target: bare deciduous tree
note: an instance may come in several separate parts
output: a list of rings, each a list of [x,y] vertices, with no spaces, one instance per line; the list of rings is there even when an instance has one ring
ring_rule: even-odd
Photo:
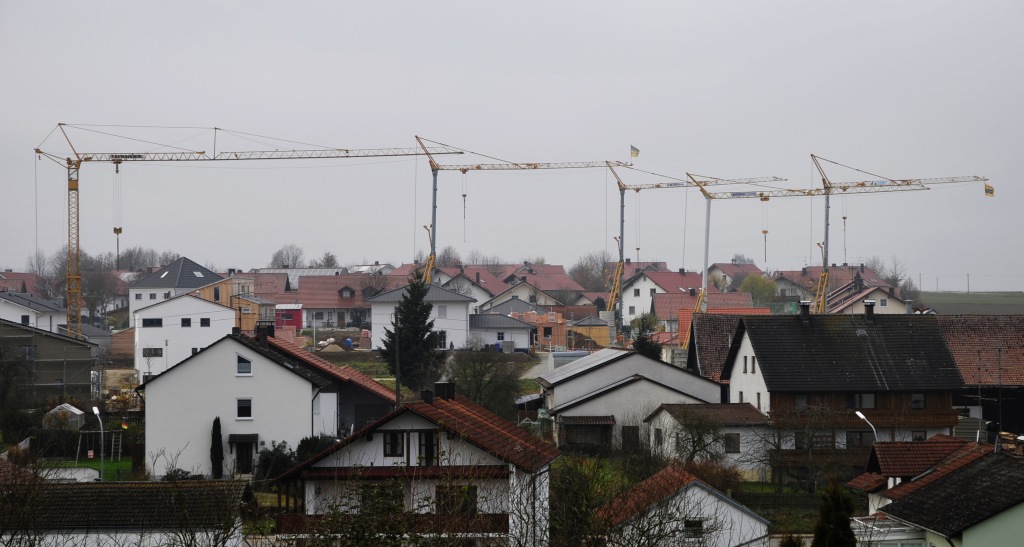
[[[569,269],[568,274],[574,281],[588,291],[603,291],[608,290],[611,278],[614,274],[614,270],[608,266],[612,259],[608,250],[588,253],[580,257],[576,263]]]
[[[270,264],[270,268],[282,268],[286,267],[293,268],[301,268],[305,266],[304,257],[304,251],[298,245],[290,243],[283,246],[273,254]]]

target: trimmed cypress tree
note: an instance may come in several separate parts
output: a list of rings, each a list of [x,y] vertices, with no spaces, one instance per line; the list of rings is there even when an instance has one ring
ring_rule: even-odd
[[[223,463],[224,457],[223,450],[221,424],[219,416],[214,419],[211,434],[211,443],[210,454],[211,460],[212,478],[219,479],[223,477]]]
[[[439,348],[441,334],[433,331],[434,323],[430,318],[433,305],[425,300],[431,286],[424,281],[422,271],[417,269],[411,276],[396,310],[391,329],[385,328],[383,347],[379,348],[380,357],[384,360],[392,374],[396,373],[396,350],[401,382],[416,391],[427,389],[439,378],[445,355]]]
[[[849,497],[834,480],[831,480],[827,490],[821,493],[822,503],[819,510],[819,518],[815,526],[814,535],[811,547],[856,547],[857,541],[851,527],[850,520],[853,513],[853,502]]]

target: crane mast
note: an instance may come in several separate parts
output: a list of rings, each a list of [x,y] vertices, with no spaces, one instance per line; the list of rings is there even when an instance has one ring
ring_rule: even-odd
[[[68,213],[68,262],[66,280],[68,337],[81,338],[82,331],[81,314],[82,286],[80,236],[80,196],[79,177],[82,163],[99,162],[119,165],[124,162],[237,161],[246,160],[320,159],[358,158],[396,156],[416,156],[426,153],[438,155],[449,154],[462,154],[458,150],[442,146],[422,150],[418,147],[362,149],[328,148],[300,150],[267,150],[215,152],[209,154],[204,151],[182,150],[170,152],[79,152],[66,131],[67,124],[59,122],[58,126],[71,150],[71,155],[65,156],[44,151],[37,147],[34,152],[65,167],[67,171]],[[215,133],[222,129],[212,128]]]

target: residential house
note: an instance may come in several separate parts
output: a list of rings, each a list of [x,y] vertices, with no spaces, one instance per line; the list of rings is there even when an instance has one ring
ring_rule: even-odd
[[[534,350],[541,351],[554,351],[566,348],[568,344],[567,327],[564,316],[560,313],[527,302],[517,297],[515,297],[502,303],[487,309],[486,314],[495,314],[508,316],[531,325],[533,329],[531,343]]]
[[[517,299],[538,306],[553,306],[562,305],[561,301],[532,285],[528,282],[520,281],[509,286],[501,292],[489,299],[483,302],[480,306],[481,312],[488,312],[493,308],[512,299]]]
[[[948,346],[964,379],[964,390],[954,397],[954,406],[968,410],[970,417],[996,422],[1003,421],[999,430],[1006,431],[1024,432],[1024,315],[935,315],[936,319]]]
[[[56,303],[28,293],[0,292],[0,319],[14,322],[55,333],[59,332],[59,325],[67,322],[67,310]]]
[[[256,274],[256,279],[266,283],[269,276],[275,276],[284,275],[286,278],[286,290],[298,290],[304,278],[312,276],[319,277],[342,275],[346,275],[350,273],[345,267],[321,268],[306,268],[284,267],[282,268],[257,268],[248,273]],[[276,285],[276,281],[272,282]]]
[[[673,463],[631,488],[597,509],[596,514],[600,526],[609,532],[602,543],[613,546],[638,545],[662,546],[685,545],[718,546],[722,547],[749,546],[767,547],[769,543],[768,521],[728,496],[708,485],[687,471],[678,463]]]
[[[395,270],[394,266],[388,263],[382,264],[378,261],[374,261],[374,264],[364,264],[352,266],[347,269],[350,274],[377,275],[382,275],[386,276],[391,274]]]
[[[188,293],[203,299],[236,310],[237,320],[235,326],[239,327],[244,331],[253,332],[259,316],[259,305],[251,299],[258,298],[255,294],[255,281],[252,275],[240,274],[233,269],[228,272],[227,277],[213,281]]]
[[[748,403],[710,403],[706,404],[663,404],[643,420],[648,429],[647,445],[652,453],[664,458],[686,459],[700,450],[709,449],[723,456],[723,462],[741,470],[746,480],[765,481],[769,473],[763,458],[756,452],[762,449],[763,440],[771,435],[769,418]]]
[[[482,539],[499,540],[502,544],[543,545],[548,544],[549,470],[560,451],[506,420],[455,394],[455,384],[436,384],[434,391],[424,391],[422,401],[407,403],[279,477],[282,491],[303,501],[300,507],[278,517],[278,532],[301,533],[330,514],[348,514],[350,519],[388,517],[390,532],[412,538],[420,534],[472,542]]]
[[[544,395],[544,407],[554,422],[553,431],[558,446],[577,446],[590,449],[611,447],[637,451],[641,445],[643,419],[663,403],[720,403],[721,389],[717,384],[688,371],[632,351],[616,348],[606,348],[536,377]]]
[[[823,269],[822,266],[806,266],[799,270],[789,271],[777,270],[771,275],[776,284],[778,296],[791,298],[796,301],[813,299]],[[852,284],[858,276],[864,287],[880,287],[887,290],[893,287],[877,273],[863,264],[857,265],[844,264],[840,265],[833,264],[829,269],[829,285],[833,290]]]
[[[872,514],[895,499],[900,499],[910,488],[896,488],[904,483],[908,485],[916,479],[932,473],[944,474],[979,457],[992,450],[992,446],[973,443],[966,439],[945,435],[936,435],[923,441],[895,441],[877,442],[872,445],[870,455],[863,474],[859,475],[847,483],[849,487],[866,493],[868,497],[868,514]],[[925,483],[914,484],[915,489]]]
[[[729,402],[749,402],[770,416],[782,442],[771,450],[775,468],[795,472],[813,465],[807,460],[825,461],[842,476],[866,459],[868,447],[875,441],[924,439],[940,433],[951,434],[958,417],[952,406],[952,396],[964,386],[934,316],[892,316],[867,314],[861,316],[811,315],[806,304],[799,316],[743,316],[733,337],[721,378],[729,381]]]
[[[148,472],[158,479],[174,468],[207,476],[213,474],[210,456],[212,423],[220,417],[224,452],[223,472],[233,474],[251,474],[256,467],[258,451],[284,441],[294,449],[303,438],[321,435],[341,437],[387,413],[396,401],[392,391],[351,367],[337,367],[294,345],[261,332],[256,340],[237,334],[228,335],[138,387],[146,403],[146,445]]]
[[[141,381],[159,374],[232,332],[236,324],[235,311],[223,304],[218,304],[187,293],[136,310],[134,314],[134,362]]]
[[[701,274],[693,272],[687,272],[681,269],[677,272],[640,272],[623,281],[622,290],[623,311],[622,311],[623,325],[629,325],[631,321],[640,315],[651,312],[653,298],[656,293],[695,294],[703,287]],[[708,287],[708,292],[719,292],[713,285]]]
[[[522,265],[508,265],[500,278],[508,287],[520,283],[527,283],[536,290],[544,293],[560,303],[567,304],[574,302],[579,294],[586,290],[567,275],[564,266],[549,264],[534,264],[524,261]]]
[[[689,317],[696,310],[698,299],[698,289],[683,293],[656,293],[652,299],[652,306],[650,312],[654,314],[664,331],[688,333]],[[750,293],[734,292],[728,293],[709,293],[706,297],[707,311],[711,311],[738,310],[726,312],[742,314],[746,310],[754,308]],[[679,319],[685,314],[685,319]]]
[[[1019,454],[993,451],[989,449],[975,451],[976,457],[962,458],[960,462],[950,464],[948,470],[929,473],[916,481],[900,485],[895,488],[908,490],[898,499],[883,507],[869,519],[856,519],[854,529],[861,543],[871,542],[884,545],[897,539],[904,545],[950,545],[965,547],[1020,544],[1020,523],[1024,516],[1024,461]],[[878,526],[888,522],[899,526]]]
[[[454,268],[443,268],[439,269],[449,278],[441,285],[445,288],[472,297],[482,304],[489,301],[500,293],[509,288],[485,266],[461,265]],[[475,309],[472,313],[480,313]]]
[[[668,267],[666,262],[656,261],[633,261],[628,257],[624,257],[624,270],[623,272],[625,277],[631,277],[638,273],[654,271],[671,271]],[[613,275],[617,267],[617,262],[613,261],[605,262],[604,267],[609,277]]]
[[[390,276],[359,274],[355,275],[303,276],[302,284],[295,293],[295,302],[302,305],[304,328],[322,328],[361,327],[370,321],[370,306],[366,300],[384,291],[393,289],[399,286],[398,279]]]
[[[185,257],[181,257],[177,260],[144,277],[133,282],[129,287],[129,327],[135,326],[135,312],[140,309],[174,297],[200,289],[222,279],[219,275]]]
[[[7,320],[0,319],[0,353],[5,361],[13,356],[22,359],[32,373],[27,385],[21,388],[33,404],[40,404],[46,401],[88,401],[93,399],[92,372],[97,368],[94,353],[95,344]]]
[[[433,323],[434,331],[440,333],[439,349],[450,349],[466,347],[469,338],[469,310],[474,300],[470,297],[443,288],[437,285],[431,284],[425,299],[432,307],[430,318]],[[391,328],[395,313],[399,303],[406,294],[408,285],[390,290],[365,299],[371,306],[371,348],[382,348],[386,328]]]
[[[161,545],[216,545],[226,547],[241,547],[249,544],[243,539],[242,520],[243,503],[250,501],[252,495],[245,481],[101,482],[54,482],[41,475],[26,470],[11,481],[3,481],[4,496],[0,496],[0,538],[5,544],[55,546],[104,547],[118,545],[154,546]]]
[[[893,290],[876,287],[869,287],[855,293],[833,293],[828,299],[828,309],[830,314],[864,314],[867,306],[870,305],[874,307],[874,313],[881,314],[908,314],[908,308],[905,302],[892,294]]]
[[[708,270],[709,282],[724,292],[734,291],[738,290],[744,279],[750,275],[763,276],[764,272],[753,263],[739,263],[734,261],[727,263],[715,263],[710,266]]]
[[[510,353],[517,351],[529,352],[531,345],[531,334],[534,327],[530,324],[507,316],[495,314],[470,314],[469,319],[469,345],[477,348],[492,347],[499,351]]]
[[[281,304],[279,303],[275,305],[275,325],[277,329],[288,327],[298,329],[302,329],[304,324],[303,319],[302,303]]]
[[[708,311],[695,313],[691,310],[680,308],[678,318],[678,322],[682,329],[677,338],[679,347],[666,346],[664,353],[668,354],[663,359],[687,368],[724,386],[727,394],[728,380],[723,380],[720,373],[740,317],[744,315],[769,315],[771,310],[767,308],[717,308],[709,307]],[[712,293],[709,297],[716,294],[733,295],[744,293]]]
[[[44,281],[38,274],[29,272],[14,272],[13,269],[5,269],[0,275],[1,286],[14,287],[20,289],[12,292],[26,292],[31,294],[40,295],[46,294],[44,288]]]

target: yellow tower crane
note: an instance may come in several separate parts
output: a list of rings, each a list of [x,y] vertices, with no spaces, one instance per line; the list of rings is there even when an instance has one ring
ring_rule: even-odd
[[[80,249],[79,172],[83,163],[110,163],[118,165],[124,162],[166,162],[211,161],[355,158],[397,156],[413,156],[425,153],[436,155],[449,154],[461,154],[461,151],[441,146],[430,149],[403,148],[352,149],[323,147],[318,149],[293,150],[231,151],[216,152],[216,134],[226,129],[210,128],[214,133],[214,147],[212,153],[190,150],[179,150],[171,152],[78,152],[66,129],[79,127],[61,123],[58,126],[72,152],[68,157],[34,148],[36,153],[66,167],[67,171],[68,209],[68,258],[66,287],[68,336],[81,338],[81,300],[82,282],[80,266]]]
[[[826,197],[825,214],[825,241],[821,244],[823,263],[823,270],[815,290],[815,299],[812,304],[813,313],[827,313],[828,281],[828,257],[829,197],[834,194],[856,194],[924,190],[928,190],[931,185],[952,183],[987,182],[987,178],[976,176],[969,176],[911,179],[892,179],[860,171],[879,178],[875,180],[863,181],[836,184],[829,180],[819,162],[821,160],[844,167],[850,167],[813,155],[812,159],[822,176],[823,188],[807,189],[776,189],[761,191],[747,191],[711,193],[705,187],[721,179],[698,175],[686,174],[698,188],[706,199],[705,246],[704,259],[704,292],[707,288],[708,252],[709,242],[711,201],[718,199],[758,199],[764,202],[777,197],[815,197],[822,196]],[[702,311],[706,311],[706,300],[702,305]]]
[[[432,198],[431,221],[428,230],[430,237],[430,250],[425,267],[424,280],[428,283],[432,282],[432,277],[436,262],[437,222],[437,183],[439,171],[458,171],[465,174],[471,171],[500,171],[523,170],[568,169],[593,168],[611,166],[628,166],[629,164],[622,162],[594,161],[550,163],[532,162],[512,162],[483,155],[433,141],[417,136],[417,141],[428,159],[432,174]],[[483,163],[459,165],[447,164],[439,164],[434,158],[426,143],[430,143],[444,149],[460,150],[460,152],[471,153],[496,161],[498,163]]]

